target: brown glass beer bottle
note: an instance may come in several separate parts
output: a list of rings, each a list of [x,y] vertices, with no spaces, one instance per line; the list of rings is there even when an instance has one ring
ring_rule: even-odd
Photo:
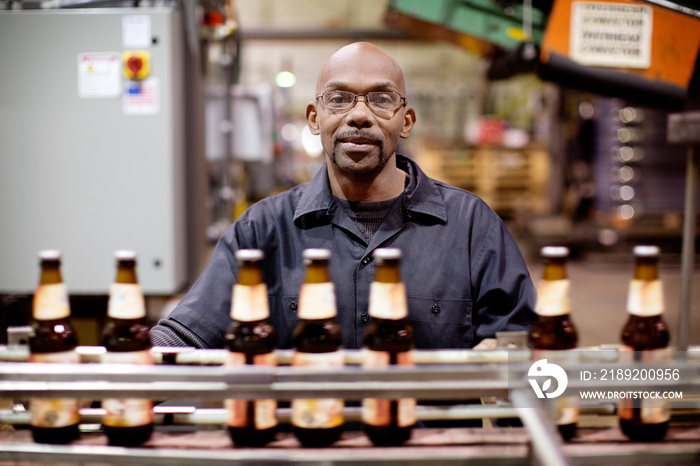
[[[559,246],[547,246],[542,248],[540,252],[543,263],[543,275],[538,287],[538,298],[535,311],[538,315],[538,320],[533,324],[530,334],[530,342],[533,360],[547,359],[549,363],[576,361],[576,353],[564,351],[576,348],[577,344],[577,332],[570,315],[571,305],[569,293],[570,287],[567,271],[568,248]],[[569,440],[575,435],[579,416],[578,400],[574,397],[561,396],[553,400],[555,404],[553,411],[557,427],[564,440]]]
[[[117,264],[116,278],[110,287],[106,322],[102,333],[102,343],[107,352],[102,356],[102,363],[111,364],[139,364],[148,365],[153,364],[149,328],[146,323],[146,313],[144,295],[137,279],[136,268],[137,257],[134,251],[121,250],[114,253]],[[137,446],[150,439],[153,429],[153,402],[147,399],[103,399],[102,406],[106,412],[101,423],[110,445],[127,446]]]
[[[375,368],[396,365],[413,366],[413,327],[406,322],[408,312],[405,286],[401,279],[400,268],[401,250],[394,248],[383,248],[374,251],[376,269],[374,281],[370,286],[369,311],[371,318],[363,337],[363,368]],[[415,423],[415,410],[416,400],[412,398],[403,398],[396,400],[367,398],[363,400],[362,414],[365,432],[375,445],[400,445],[409,439]]]
[[[329,270],[330,251],[326,249],[306,249],[303,253],[306,270],[305,280],[300,289],[298,312],[299,321],[292,334],[292,346],[294,350],[291,365],[308,369],[321,370],[325,368],[338,368],[344,366],[344,354],[342,350],[342,335],[340,326],[335,321],[337,309],[334,285],[331,280]],[[322,447],[329,446],[341,437],[344,422],[343,413],[344,403],[343,399],[328,398],[324,399],[292,399],[292,425],[295,436],[303,446],[314,447]]]
[[[79,356],[75,350],[78,344],[76,335],[70,321],[70,308],[67,290],[62,278],[61,269],[61,253],[55,250],[43,250],[39,252],[41,270],[39,283],[33,298],[33,317],[32,321],[33,335],[29,338],[30,362],[47,363],[80,363]],[[64,444],[78,438],[79,406],[77,399],[65,399],[35,398],[29,400],[31,417],[30,424],[34,440],[41,443]]]
[[[670,360],[670,354],[663,350],[668,346],[670,338],[669,332],[662,316],[664,309],[663,287],[659,277],[658,267],[659,251],[658,246],[636,246],[633,251],[635,258],[634,276],[629,285],[627,308],[629,316],[622,330],[621,339],[622,344],[619,361],[644,361],[649,362]],[[637,441],[657,441],[665,438],[670,418],[670,410],[668,400],[646,399],[622,399],[619,408],[619,421],[621,429],[628,438]]]
[[[264,256],[262,250],[242,249],[235,252],[235,256],[238,264],[238,278],[232,292],[231,315],[233,321],[226,335],[227,346],[229,350],[226,362],[227,366],[261,365],[274,367],[277,363],[275,351],[277,343],[277,333],[268,320],[270,314],[267,287],[263,279],[260,264]],[[232,440],[236,445],[244,446],[261,447],[274,440],[278,424],[276,416],[277,400],[273,399],[247,400],[237,399],[226,399],[225,404],[227,411],[227,427]]]

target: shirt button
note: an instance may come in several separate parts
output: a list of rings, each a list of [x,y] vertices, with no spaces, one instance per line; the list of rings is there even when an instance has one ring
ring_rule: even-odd
[[[440,312],[440,308],[439,304],[433,304],[431,308],[431,310],[433,314],[438,315]]]
[[[295,301],[291,301],[289,305],[289,307],[292,312],[296,312],[297,308],[297,302]]]
[[[371,262],[371,258],[368,256],[364,258],[363,257],[362,261],[361,261],[363,265],[366,265],[370,263]]]
[[[370,318],[369,314],[365,312],[361,316],[361,322],[363,323],[367,323],[370,319]]]

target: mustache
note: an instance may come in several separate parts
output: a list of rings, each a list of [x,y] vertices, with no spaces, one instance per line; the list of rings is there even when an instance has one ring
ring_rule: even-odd
[[[334,144],[336,144],[340,141],[345,139],[360,138],[376,143],[381,143],[381,139],[374,135],[364,132],[360,130],[350,130],[335,135],[334,140]]]

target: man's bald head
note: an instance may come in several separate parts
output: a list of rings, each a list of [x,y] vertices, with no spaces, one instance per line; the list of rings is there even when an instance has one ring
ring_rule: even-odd
[[[360,67],[368,72],[386,76],[387,81],[392,82],[401,94],[405,96],[405,83],[403,73],[397,61],[379,47],[374,44],[366,42],[355,42],[340,49],[326,60],[322,67],[318,77],[316,89],[317,95],[323,92],[329,83],[333,83],[337,77],[342,75],[347,68]]]

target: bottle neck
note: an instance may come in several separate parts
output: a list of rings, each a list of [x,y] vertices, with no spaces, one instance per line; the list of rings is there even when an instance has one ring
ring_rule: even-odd
[[[255,286],[263,283],[262,273],[258,261],[244,261],[239,263],[239,267],[237,283],[240,285],[249,286]]]
[[[41,261],[41,268],[40,281],[33,298],[32,314],[34,319],[39,320],[54,320],[66,318],[70,316],[70,307],[67,289],[63,283],[60,268],[60,261],[55,260]]]
[[[260,321],[269,318],[270,313],[268,299],[267,288],[262,279],[262,274],[258,260],[241,260],[239,264],[238,278],[233,290],[231,309],[231,318],[235,321],[245,322]]]
[[[658,257],[637,257],[636,260],[633,279],[630,281],[628,293],[627,308],[629,314],[639,317],[653,317],[661,315],[664,311],[665,303],[662,283],[659,279],[658,266]]]
[[[566,263],[566,259],[549,259],[544,261],[543,276],[542,275],[543,280],[564,280],[568,278]]]
[[[330,275],[328,267],[328,260],[313,260],[308,263],[306,270],[305,283],[311,283],[309,284],[317,283],[321,283],[330,282]]]
[[[571,311],[571,303],[569,295],[570,286],[567,273],[566,262],[566,258],[545,258],[542,279],[538,287],[538,297],[535,312],[542,317],[555,317],[568,315]]]
[[[384,319],[396,320],[406,318],[408,313],[406,294],[405,287],[401,279],[398,259],[383,259],[377,262],[377,267],[374,280],[370,287],[369,314],[373,317]]]
[[[383,263],[377,265],[374,281],[384,283],[401,283],[401,278],[398,260],[384,260]]]
[[[331,282],[328,267],[328,260],[313,259],[307,265],[305,280],[300,290],[299,298],[298,315],[299,319],[327,319],[337,316],[336,300],[334,284]]]
[[[658,266],[658,260],[655,258],[637,258],[634,271],[634,279],[638,280],[647,281],[653,281],[659,279]]]
[[[114,283],[111,285],[107,313],[108,317],[119,319],[141,319],[146,316],[145,301],[142,291],[138,283],[136,272],[136,261],[129,259],[127,260],[118,260],[117,269],[117,275]]]
[[[42,261],[39,285],[58,284],[63,282],[62,275],[60,269],[60,261],[50,260],[52,261]]]
[[[117,267],[117,273],[115,283],[130,284],[137,284],[138,282],[136,272],[135,261],[119,261]]]

